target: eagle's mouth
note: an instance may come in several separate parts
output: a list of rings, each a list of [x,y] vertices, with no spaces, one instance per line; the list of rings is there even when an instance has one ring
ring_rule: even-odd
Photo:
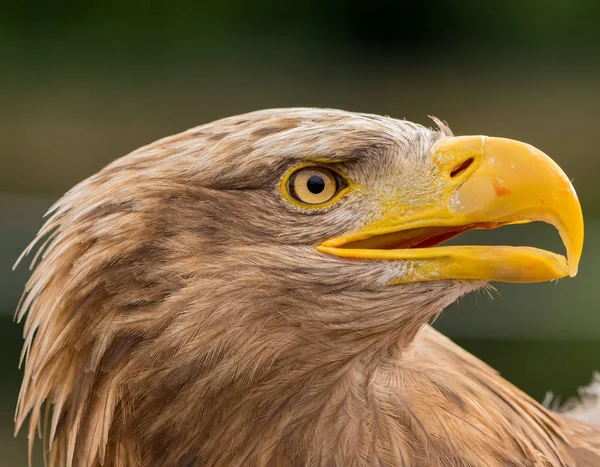
[[[434,146],[432,156],[443,182],[432,197],[420,209],[406,202],[388,203],[382,216],[358,231],[326,240],[316,248],[320,252],[354,260],[402,260],[406,266],[403,273],[391,282],[400,283],[447,279],[480,280],[514,282],[538,282],[576,275],[583,244],[583,219],[576,193],[563,171],[544,153],[526,144],[500,138],[474,137],[455,137],[442,140]],[[539,221],[553,225],[558,231],[566,249],[566,256],[529,246],[463,245],[440,246],[445,242],[470,230],[479,229],[489,230],[506,225]],[[455,166],[462,167],[466,157],[470,162],[467,169],[456,176]]]
[[[569,265],[567,259],[562,255],[530,246],[464,245],[439,246],[449,240],[469,231],[477,229],[488,230],[507,225],[533,222],[529,220],[516,220],[518,221],[484,222],[453,226],[438,226],[411,228],[377,234],[366,232],[327,240],[317,247],[318,251],[349,259],[364,260],[404,260],[412,263],[411,274],[395,279],[392,283],[401,283],[441,279],[490,280],[509,282],[540,282],[559,278],[569,275]]]
[[[427,227],[415,228],[375,235],[369,238],[358,240],[350,241],[344,244],[339,245],[339,248],[356,249],[367,249],[390,250],[408,249],[429,248],[440,245],[468,231],[478,229],[494,229],[506,225],[512,224],[515,222],[483,222],[459,226]],[[521,222],[531,222],[529,220]]]

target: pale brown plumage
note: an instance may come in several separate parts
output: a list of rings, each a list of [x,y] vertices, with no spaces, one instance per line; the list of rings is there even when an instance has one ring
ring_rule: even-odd
[[[433,174],[426,155],[433,142],[446,135],[402,120],[330,110],[284,109],[257,112],[210,123],[140,148],[74,187],[54,206],[41,234],[40,262],[31,277],[17,315],[25,317],[25,373],[17,411],[17,428],[30,413],[29,434],[31,445],[38,425],[44,433],[49,465],[108,466],[360,465],[411,466],[600,466],[600,429],[551,413],[426,324],[462,294],[485,286],[485,282],[443,281],[390,286],[387,279],[407,265],[346,260],[317,253],[313,246],[350,228],[358,229],[381,208],[376,201],[400,186],[407,196],[427,196],[414,177]],[[283,172],[294,164],[316,158],[340,165],[366,189],[340,201],[335,207],[306,214],[288,205],[278,191]]]

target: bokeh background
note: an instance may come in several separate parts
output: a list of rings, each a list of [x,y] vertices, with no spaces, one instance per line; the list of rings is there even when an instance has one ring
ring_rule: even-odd
[[[110,161],[156,139],[217,118],[262,108],[289,106],[318,106],[384,114],[429,125],[428,114],[447,121],[456,134],[485,134],[515,138],[537,146],[556,159],[574,181],[586,215],[586,245],[578,278],[537,285],[498,285],[498,293],[468,297],[447,311],[436,325],[540,401],[548,389],[567,397],[590,380],[593,370],[600,369],[600,314],[598,310],[598,270],[600,266],[600,121],[600,2],[593,0],[455,0],[433,1],[329,0],[292,2],[264,0],[76,1],[4,0],[0,7],[0,449],[2,466],[26,466],[26,436],[13,437],[12,418],[21,375],[17,367],[22,327],[12,322],[12,315],[28,274],[26,265],[11,273],[13,262],[41,225],[41,215],[63,192]],[[563,251],[555,230],[541,224],[506,228],[473,237],[473,241],[533,245]]]

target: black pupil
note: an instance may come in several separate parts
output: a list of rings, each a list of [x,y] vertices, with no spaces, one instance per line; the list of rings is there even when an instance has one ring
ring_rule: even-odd
[[[318,194],[322,192],[324,190],[325,186],[325,182],[321,176],[317,175],[313,175],[308,179],[307,184],[307,188],[310,192],[314,194]]]

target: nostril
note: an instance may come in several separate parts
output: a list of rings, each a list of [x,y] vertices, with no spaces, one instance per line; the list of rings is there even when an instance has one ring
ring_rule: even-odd
[[[450,177],[453,178],[459,175],[468,169],[474,161],[474,158],[469,158],[464,161],[460,164],[455,167],[450,174]]]

